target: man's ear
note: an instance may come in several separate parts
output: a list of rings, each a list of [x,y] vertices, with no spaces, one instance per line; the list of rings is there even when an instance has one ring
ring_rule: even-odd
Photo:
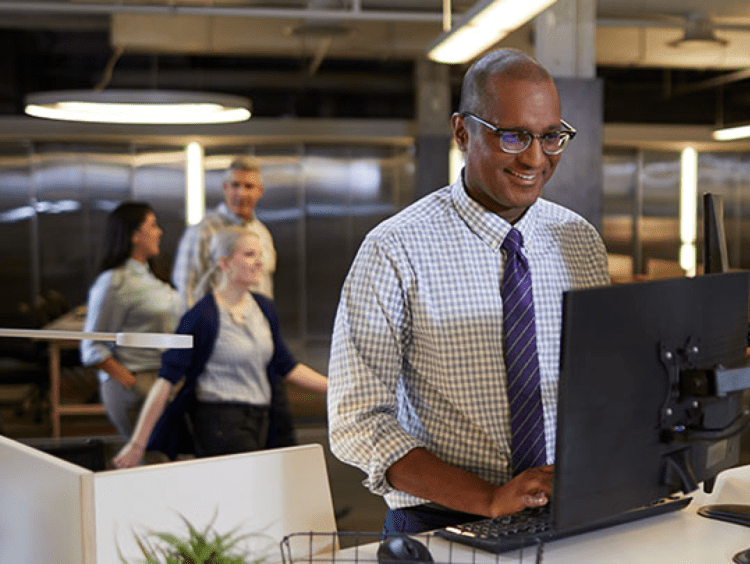
[[[451,124],[453,131],[453,133],[456,144],[460,151],[465,152],[467,151],[468,139],[468,132],[466,124],[463,117],[460,113],[456,112],[451,115]]]

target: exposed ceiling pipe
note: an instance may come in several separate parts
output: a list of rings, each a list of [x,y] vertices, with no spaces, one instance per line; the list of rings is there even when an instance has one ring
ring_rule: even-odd
[[[300,9],[262,8],[212,5],[206,6],[167,4],[127,4],[117,3],[109,4],[58,2],[15,2],[1,1],[0,6],[0,13],[38,13],[61,14],[65,13],[84,14],[113,14],[126,13],[152,15],[196,15],[267,18],[316,19],[328,20],[335,19],[365,21],[385,21],[439,23],[443,21],[443,14],[439,12],[371,11],[363,11],[356,3],[353,9],[336,9],[332,10],[316,9]]]
[[[717,88],[729,84],[750,78],[750,67],[733,72],[728,73],[709,79],[693,83],[688,85],[676,87],[672,88],[672,95],[678,95],[706,89]]]
[[[149,4],[130,4],[118,2],[108,3],[33,0],[24,2],[0,0],[0,13],[20,14],[71,14],[108,15],[125,13],[149,15],[190,15],[223,16],[272,19],[277,18],[326,20],[337,19],[356,21],[378,21],[430,23],[442,23],[443,27],[451,28],[451,0],[443,0],[443,9],[438,12],[413,12],[397,10],[362,10],[361,0],[352,0],[350,9],[282,8],[270,8],[246,7],[230,5],[222,6],[214,3],[204,6],[153,2]],[[622,15],[601,14],[596,20],[596,25],[603,27],[663,27],[684,28],[686,16],[677,14],[665,14],[639,18]],[[750,25],[715,23],[713,29],[743,31],[750,30]]]
[[[596,18],[596,25],[599,27],[617,27],[640,28],[675,28],[684,29],[686,25],[687,16],[667,15],[662,16],[646,17],[641,18],[601,16]],[[723,24],[719,22],[713,22],[712,26],[714,30],[734,31],[746,31],[750,30],[750,24]]]
[[[0,14],[39,14],[108,15],[126,13],[148,15],[195,15],[240,17],[273,19],[278,18],[327,20],[336,19],[356,21],[412,22],[419,23],[440,23],[451,28],[451,0],[443,0],[443,9],[438,12],[413,12],[397,10],[362,10],[361,0],[352,0],[350,9],[327,9],[265,8],[210,4],[205,6],[153,2],[149,4],[129,4],[118,2],[108,3],[57,1],[19,1],[0,0]],[[639,18],[626,16],[602,14],[596,20],[596,25],[602,27],[661,27],[684,28],[686,16],[677,14],[665,14]],[[715,23],[713,29],[741,31],[750,30],[750,25]]]

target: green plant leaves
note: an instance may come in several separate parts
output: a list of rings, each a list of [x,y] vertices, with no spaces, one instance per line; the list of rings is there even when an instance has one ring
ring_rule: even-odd
[[[170,532],[151,531],[141,534],[132,532],[143,557],[139,564],[261,564],[267,559],[266,555],[251,554],[247,551],[242,551],[237,548],[241,542],[253,537],[268,537],[260,533],[251,533],[239,534],[239,526],[226,534],[218,534],[213,527],[218,514],[217,509],[208,524],[200,531],[182,515],[178,514],[187,527],[187,535],[183,537]],[[123,555],[118,544],[118,554],[122,564],[132,564]]]

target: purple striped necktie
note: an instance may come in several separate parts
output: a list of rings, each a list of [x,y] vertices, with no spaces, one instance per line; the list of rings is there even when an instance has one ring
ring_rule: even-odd
[[[502,248],[506,253],[506,264],[502,287],[502,294],[504,313],[504,354],[507,377],[507,390],[510,409],[512,437],[511,441],[513,472],[514,476],[526,469],[546,464],[546,454],[543,411],[541,400],[539,366],[536,342],[535,317],[532,296],[531,277],[526,259],[520,250],[523,244],[523,238],[520,232],[513,227],[503,242]]]

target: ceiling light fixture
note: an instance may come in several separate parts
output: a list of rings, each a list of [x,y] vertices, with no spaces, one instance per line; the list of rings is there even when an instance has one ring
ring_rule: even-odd
[[[743,125],[739,125],[720,128],[713,131],[712,135],[715,140],[722,141],[727,141],[741,139],[750,137],[750,124],[745,124]]]
[[[67,91],[52,91],[27,95],[25,101],[25,113],[32,116],[50,119],[85,122],[135,124],[199,124],[239,122],[249,119],[251,114],[251,101],[244,97],[212,93],[159,90],[118,90]]]
[[[669,47],[699,50],[722,48],[729,44],[726,40],[719,38],[715,35],[713,23],[705,13],[698,11],[694,11],[687,14],[685,23],[684,34],[682,38],[668,43]]]
[[[483,0],[478,2],[449,30],[443,33],[428,49],[427,58],[437,62],[449,64],[466,63],[505,37],[511,32],[530,20],[556,2],[556,0]]]

